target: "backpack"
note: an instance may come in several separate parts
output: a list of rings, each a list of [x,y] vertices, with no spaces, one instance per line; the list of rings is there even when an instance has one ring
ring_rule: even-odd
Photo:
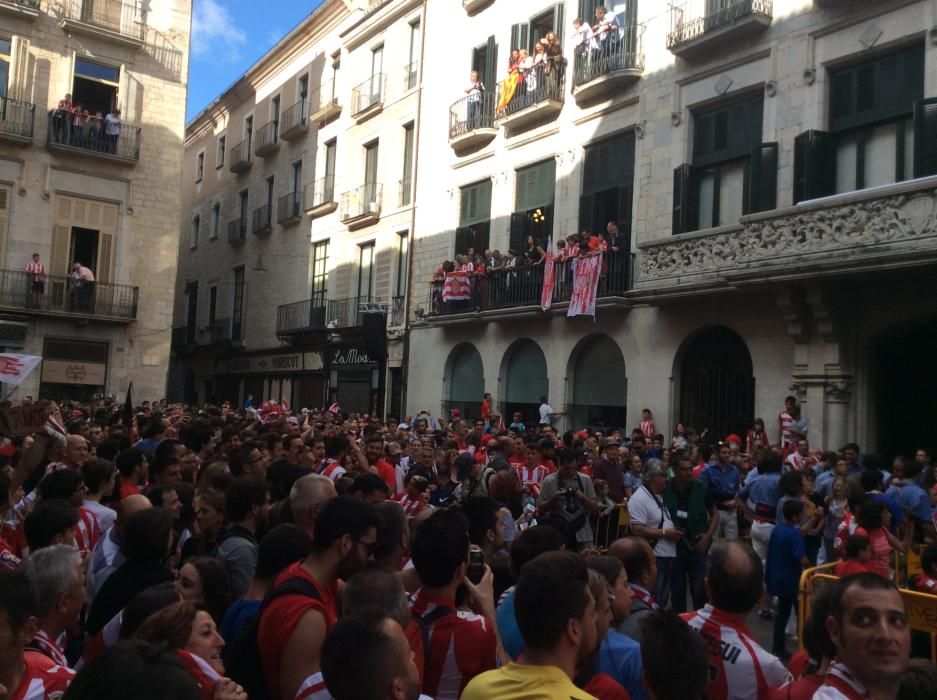
[[[273,600],[285,595],[302,595],[322,602],[322,598],[317,588],[307,579],[297,577],[290,579],[268,591],[257,613],[247,621],[241,631],[231,643],[224,662],[230,678],[243,687],[250,700],[273,700],[264,675],[258,640],[259,625],[262,613]]]
[[[444,606],[440,606],[433,609],[431,612],[421,616],[411,613],[411,617],[416,623],[419,628],[423,643],[424,671],[428,663],[430,650],[429,647],[429,632],[430,628],[434,623],[450,614],[456,613],[455,609]]]

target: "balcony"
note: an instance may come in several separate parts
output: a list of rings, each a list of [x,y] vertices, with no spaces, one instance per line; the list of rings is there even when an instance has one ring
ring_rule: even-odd
[[[382,73],[372,76],[354,88],[352,92],[352,115],[359,123],[379,113],[383,107],[386,76]]]
[[[272,206],[268,204],[255,209],[252,213],[252,225],[251,230],[254,235],[261,235],[270,233],[272,229]]]
[[[491,4],[492,0],[462,0],[462,5],[467,14],[471,15],[480,11],[490,4]]]
[[[118,0],[65,0],[61,23],[63,28],[70,33],[82,34],[104,39],[135,48],[141,47],[144,42],[147,28],[145,8],[149,3],[131,2],[122,2]]]
[[[268,156],[276,154],[280,147],[278,136],[278,121],[271,121],[259,129],[254,137],[254,155],[265,158]]]
[[[105,133],[107,126],[99,123],[94,118],[90,118],[82,125],[74,125],[72,114],[52,109],[48,115],[47,145],[50,150],[69,153],[90,155],[102,159],[125,164],[135,164],[139,161],[141,127],[122,122],[118,127],[119,134],[109,135]]]
[[[382,199],[382,185],[378,183],[367,183],[359,187],[342,194],[339,209],[339,219],[350,229],[356,229],[376,223],[380,219]]]
[[[39,0],[0,0],[0,14],[4,14],[13,17],[23,18],[31,21],[37,19],[39,12]]]
[[[0,139],[8,142],[24,144],[31,143],[34,131],[35,105],[31,103],[19,101],[0,96]]]
[[[412,182],[411,178],[403,178],[398,183],[398,207],[402,207],[410,205],[412,202],[413,189],[412,191]]]
[[[305,186],[304,193],[304,211],[312,218],[323,216],[335,211],[337,204],[335,197],[333,176],[327,176]]]
[[[229,170],[234,173],[243,173],[250,169],[252,165],[251,149],[250,148],[251,144],[249,139],[237,144],[230,149],[229,154]]]
[[[311,299],[279,306],[277,310],[277,336],[282,339],[331,331],[358,327],[362,325],[365,314],[377,313],[391,316],[391,321],[397,313],[398,326],[402,324],[402,298],[395,297],[391,302],[381,297],[369,297],[365,296],[334,300],[325,298],[324,294],[317,294]],[[401,311],[394,311],[395,307]]]
[[[342,108],[336,93],[337,87],[334,80],[329,80],[315,93],[312,96],[309,102],[310,116],[310,120],[321,124],[326,123],[337,117],[341,114]]]
[[[136,320],[139,297],[139,287],[103,282],[86,284],[76,290],[69,277],[45,275],[44,290],[34,292],[32,275],[21,270],[0,270],[0,310],[22,312],[39,316],[64,317],[87,320],[110,321],[123,323]]]
[[[495,115],[496,125],[502,125],[509,130],[515,130],[555,118],[563,107],[564,95],[565,67],[556,65],[548,72],[543,65],[538,65],[523,75],[513,74],[517,78],[509,78],[501,81],[496,88],[496,98]]]
[[[871,270],[933,264],[937,259],[937,175],[905,182],[801,202],[795,206],[741,217],[739,225],[673,236],[666,239],[639,244],[639,261],[634,292],[642,297],[663,298],[697,294],[701,291],[733,289],[760,284],[776,284],[798,279],[857,273]]]
[[[456,151],[465,151],[479,147],[488,143],[494,139],[497,134],[497,129],[494,124],[495,94],[486,90],[478,95],[469,95],[455,102],[450,108],[449,131],[449,144]]]
[[[282,225],[290,225],[299,222],[302,217],[302,212],[301,203],[302,193],[297,191],[282,196],[278,199],[277,208],[277,222]]]
[[[233,245],[238,245],[242,244],[246,241],[247,227],[247,220],[245,216],[228,222],[227,231],[228,242]]]
[[[773,4],[771,0],[689,0],[683,3],[671,6],[671,29],[667,37],[667,48],[675,55],[685,59],[703,58],[724,46],[735,43],[739,39],[764,31],[772,22]]]
[[[642,77],[644,69],[644,59],[643,42],[646,25],[637,25],[632,27],[625,26],[622,37],[615,40],[610,39],[600,43],[599,49],[576,53],[574,62],[573,85],[572,93],[578,104],[583,104],[601,97],[610,98],[620,94]]]
[[[308,102],[304,99],[284,110],[280,118],[280,138],[287,141],[297,140],[302,137],[307,133],[308,129],[307,114],[308,116]]]
[[[412,90],[417,86],[419,73],[419,61],[414,61],[405,67],[404,72],[404,90]]]
[[[486,275],[470,277],[471,298],[466,300],[443,301],[444,280],[430,282],[431,290],[429,309],[423,309],[422,315],[417,311],[418,316],[430,322],[445,322],[445,317],[460,316],[460,322],[467,318],[501,316],[505,310],[510,310],[509,317],[517,317],[519,308],[531,314],[540,314],[544,267],[540,265],[533,267],[503,268],[490,271]],[[603,253],[603,270],[597,292],[597,303],[602,306],[623,304],[622,297],[629,291],[632,277],[632,256],[627,252]],[[573,276],[572,261],[562,261],[555,264],[555,281],[552,296],[552,307],[566,308],[573,290]]]

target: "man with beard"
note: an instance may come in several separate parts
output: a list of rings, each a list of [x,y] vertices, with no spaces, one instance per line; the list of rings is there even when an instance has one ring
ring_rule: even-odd
[[[385,481],[391,494],[394,494],[396,489],[396,476],[394,467],[383,459],[385,448],[384,439],[379,433],[374,433],[366,439],[365,448],[365,455],[370,468]]]
[[[276,700],[293,700],[301,686],[308,688],[321,682],[320,654],[325,637],[338,620],[338,582],[365,568],[372,557],[377,541],[378,518],[372,505],[348,496],[330,499],[321,507],[315,525],[312,553],[302,561],[287,568],[274,582],[273,591],[267,595],[268,603],[261,609],[257,640],[261,655],[262,667],[270,697]],[[297,586],[297,592],[276,594],[276,589]],[[307,592],[300,592],[305,585]]]
[[[265,482],[250,476],[244,476],[234,479],[225,491],[225,514],[229,525],[222,533],[212,555],[224,563],[230,579],[234,598],[238,599],[246,593],[254,576],[257,560],[258,548],[257,533],[265,529],[269,507],[269,494]]]
[[[571,680],[593,653],[598,641],[596,604],[589,589],[588,571],[582,558],[570,552],[548,552],[525,564],[515,590],[515,615],[527,648],[519,661],[482,674],[471,681],[465,689],[461,700],[486,700],[493,697],[502,700],[519,700],[523,698],[568,698],[572,700],[592,700],[592,696],[576,687]]]

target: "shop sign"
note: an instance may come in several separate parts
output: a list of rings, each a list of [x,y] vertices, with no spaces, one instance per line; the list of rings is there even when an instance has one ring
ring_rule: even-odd
[[[230,359],[221,363],[218,371],[234,374],[249,374],[256,373],[279,374],[307,371],[322,370],[322,358],[319,353],[309,352],[305,353],[297,353],[242,357]]]
[[[63,360],[47,360],[42,363],[41,382],[46,383],[99,386],[105,385],[107,365],[103,363],[98,363]]]
[[[371,359],[365,350],[354,346],[350,347],[345,346],[331,350],[330,365],[333,367],[356,366],[377,364],[377,361]]]

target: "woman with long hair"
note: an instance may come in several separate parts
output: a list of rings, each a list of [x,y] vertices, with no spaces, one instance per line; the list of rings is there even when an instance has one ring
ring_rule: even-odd
[[[210,489],[201,493],[196,499],[195,534],[184,543],[182,550],[182,562],[196,556],[206,556],[214,549],[225,523],[225,495],[223,491]]]
[[[210,557],[196,557],[186,562],[179,570],[175,585],[178,592],[182,599],[202,607],[210,614],[216,625],[220,625],[230,605],[234,602],[229,578],[224,565],[220,560]]]

